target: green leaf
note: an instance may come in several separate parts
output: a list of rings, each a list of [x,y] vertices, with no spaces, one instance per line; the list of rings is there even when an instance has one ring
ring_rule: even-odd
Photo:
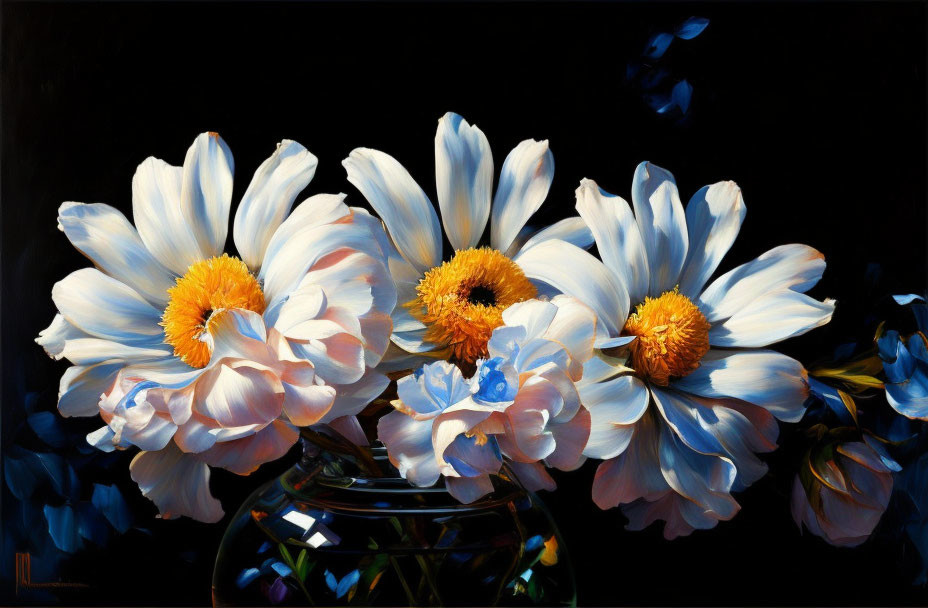
[[[307,559],[307,553],[306,549],[302,549],[299,554],[296,562],[296,566],[294,570],[300,580],[305,581],[307,575],[309,571],[309,565]]]
[[[287,548],[283,543],[279,543],[279,550],[282,557],[287,566],[291,568],[291,570],[296,571],[296,567],[294,562]]]

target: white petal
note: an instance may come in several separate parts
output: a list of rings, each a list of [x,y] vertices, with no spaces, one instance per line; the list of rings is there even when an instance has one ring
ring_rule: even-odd
[[[596,505],[603,510],[640,499],[656,500],[670,489],[660,469],[658,450],[659,444],[659,427],[652,415],[644,415],[634,427],[634,434],[627,448],[617,457],[603,462],[596,471],[592,489],[592,498]]]
[[[588,249],[594,242],[593,236],[585,221],[580,217],[571,217],[559,221],[537,232],[528,239],[517,251],[523,251],[548,240],[555,239],[567,242],[583,249]],[[514,252],[510,257],[514,257],[518,252]]]
[[[173,349],[168,345],[154,343],[138,346],[124,344],[120,342],[90,337],[67,340],[61,354],[65,358],[77,365],[90,365],[107,361],[120,361],[126,363],[134,361],[149,361],[173,357]]]
[[[680,292],[693,300],[699,295],[706,283],[736,239],[746,212],[741,190],[734,181],[726,181],[703,187],[694,194],[687,205],[685,213],[689,235],[689,247],[680,282]]]
[[[460,369],[454,364],[444,361],[439,361],[423,367],[415,374],[400,378],[397,382],[397,394],[402,403],[416,412],[425,415],[434,415],[452,405],[461,401],[470,395],[470,389]]]
[[[263,280],[267,273],[267,269],[285,246],[296,238],[298,234],[311,228],[333,223],[340,220],[343,222],[352,212],[344,202],[345,195],[318,194],[308,198],[298,205],[276,230],[272,236],[264,252],[262,267],[258,276]]]
[[[284,413],[292,424],[299,427],[309,426],[318,422],[327,414],[333,403],[336,393],[334,387],[317,385],[307,386],[300,386],[284,383],[285,399],[283,405]]]
[[[198,136],[188,151],[184,161],[181,194],[181,207],[184,217],[198,243],[201,259],[220,255],[224,248],[228,230],[228,223],[232,192],[234,165],[232,154],[227,146],[217,133],[204,133]]]
[[[94,336],[134,345],[154,345],[162,342],[163,330],[159,324],[161,313],[130,287],[94,268],[85,268],[74,272],[53,286],[52,297],[58,309],[68,322],[79,329]]]
[[[454,250],[466,249],[476,245],[482,236],[490,211],[493,176],[493,160],[488,141],[480,129],[471,125],[459,115],[449,112],[440,119],[435,140],[436,188],[445,231]]]
[[[60,379],[58,409],[60,414],[65,417],[78,416],[82,417],[98,415],[99,411],[99,404],[101,397],[113,387],[122,364],[118,363],[104,363],[90,366],[73,366],[68,368]]]
[[[442,255],[442,240],[438,217],[428,198],[402,165],[392,157],[376,150],[359,148],[352,151],[349,157],[342,162],[348,174],[348,180],[358,188],[385,223],[386,227],[400,254],[421,272],[440,264]]]
[[[644,300],[648,293],[650,276],[647,256],[638,224],[627,202],[620,197],[610,194],[603,190],[592,180],[584,179],[576,191],[576,208],[594,235],[599,253],[604,264],[622,280],[628,289],[630,301],[636,305]]]
[[[233,367],[222,363],[218,368],[204,373],[197,383],[197,400],[196,407],[199,413],[216,421],[222,426],[233,427],[254,424],[264,424],[280,416],[284,399],[284,390],[277,376],[269,372],[245,365]]]
[[[371,402],[383,393],[391,381],[383,374],[368,370],[360,380],[352,384],[344,386],[335,385],[336,397],[330,410],[320,422],[328,423],[338,418],[358,414]]]
[[[296,354],[311,361],[315,367],[317,375],[327,384],[350,384],[359,380],[365,372],[366,368],[364,345],[358,338],[346,333],[338,333],[328,338],[317,340],[312,340],[307,343],[293,343],[293,349]]]
[[[722,324],[717,324],[712,327],[709,334],[710,343],[714,346],[737,347],[761,347],[803,334],[830,321],[835,307],[835,301],[830,299],[820,302],[804,294],[789,290],[765,294],[739,310]]]
[[[588,410],[581,407],[573,417],[565,423],[551,425],[551,432],[556,442],[556,447],[553,453],[546,458],[546,463],[550,466],[566,471],[576,470],[584,462],[583,451],[590,437],[591,425],[591,417]]]
[[[797,422],[805,412],[805,402],[808,396],[807,372],[798,361],[776,352],[761,350],[739,352],[710,349],[700,362],[700,366],[693,372],[672,382],[670,387],[704,397],[724,398],[728,397],[748,402],[765,408],[782,421]]]
[[[525,140],[516,146],[505,159],[500,174],[499,182],[492,206],[491,239],[492,248],[505,252],[531,216],[539,209],[548,193],[554,174],[554,160],[547,141]]]
[[[133,218],[141,238],[147,248],[160,263],[179,275],[184,274],[191,265],[204,258],[199,245],[184,215],[181,204],[183,168],[172,166],[161,160],[150,157],[139,165],[132,182]]]
[[[161,305],[167,302],[168,296],[167,290],[174,285],[174,275],[157,261],[145,246],[136,230],[118,210],[103,204],[87,204],[67,202],[60,206],[58,219],[59,227],[75,247],[94,262],[104,272],[132,288],[154,304]]]
[[[752,261],[735,268],[712,282],[699,297],[697,304],[710,323],[729,318],[762,295],[787,289],[801,293],[805,292],[819,281],[825,269],[824,255],[807,245],[791,244],[773,248]]]
[[[513,404],[505,411],[507,437],[513,441],[516,452],[505,454],[512,459],[523,462],[529,462],[541,460],[549,456],[556,449],[556,440],[548,428],[548,423],[553,416],[552,412],[559,412],[563,407],[563,399],[554,384],[534,376],[522,385]]]
[[[456,499],[465,504],[471,503],[493,491],[492,481],[488,475],[484,475],[476,477],[446,477],[445,482],[449,493]]]
[[[524,252],[514,260],[528,277],[544,282],[564,293],[575,297],[593,308],[601,325],[608,331],[610,336],[617,336],[625,322],[629,308],[629,299],[624,285],[598,260],[586,251],[562,241],[548,240]]]
[[[650,401],[650,393],[645,385],[637,378],[629,375],[598,383],[585,385],[579,388],[581,402],[591,415],[591,430],[589,440],[583,453],[587,456],[604,460],[613,458],[624,451],[632,437],[633,425],[645,414]]]
[[[596,314],[591,308],[579,300],[570,296],[560,295],[555,297],[550,301],[558,307],[557,313],[544,334],[545,339],[552,340],[563,346],[569,352],[571,359],[570,374],[574,380],[579,380],[582,375],[583,366],[593,355],[594,342],[596,334]]]
[[[419,421],[398,411],[387,413],[377,422],[378,438],[386,447],[390,461],[399,471],[401,476],[414,485],[421,487],[433,485],[441,475],[432,444],[432,420]]]
[[[299,439],[299,432],[293,427],[281,420],[276,420],[253,435],[232,441],[216,443],[213,447],[199,454],[198,458],[211,466],[220,467],[241,475],[247,475],[253,472],[262,464],[276,460],[284,456]]]
[[[61,314],[56,314],[51,324],[45,329],[40,331],[38,337],[34,339],[36,343],[43,347],[47,354],[54,359],[59,360],[64,356],[63,352],[68,341],[80,338],[87,338],[89,335],[67,322]]]
[[[672,289],[678,283],[683,264],[687,255],[688,239],[685,214],[672,173],[645,161],[637,167],[633,181],[632,196],[635,213],[648,259],[650,273],[649,295],[655,296]]]
[[[171,442],[164,450],[153,452],[140,452],[130,463],[130,473],[132,478],[139,486],[142,494],[154,502],[165,519],[181,516],[187,516],[197,520],[212,523],[219,521],[224,514],[220,504],[209,492],[209,480],[210,474],[208,466],[194,455],[183,453]]]
[[[266,248],[273,234],[282,223],[290,210],[297,195],[306,187],[313,177],[317,166],[317,158],[296,141],[283,140],[272,155],[257,169],[238,207],[234,221],[233,238],[241,258],[253,272],[261,267]]]

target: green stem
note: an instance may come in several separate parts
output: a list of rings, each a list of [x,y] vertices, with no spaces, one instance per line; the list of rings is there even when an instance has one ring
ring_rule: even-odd
[[[396,559],[391,555],[389,558],[391,564],[397,574],[398,577],[406,595],[410,607],[417,605],[416,601]]]

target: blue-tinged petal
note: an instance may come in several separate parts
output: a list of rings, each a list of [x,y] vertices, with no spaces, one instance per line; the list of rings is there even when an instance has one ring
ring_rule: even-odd
[[[907,294],[905,295],[894,295],[892,296],[896,303],[900,305],[907,305],[917,301],[921,302],[925,301],[923,297],[916,294]]]
[[[497,189],[493,201],[491,215],[491,246],[500,251],[507,251],[523,227],[543,203],[553,180],[554,170],[554,160],[547,141],[525,140],[517,145],[507,156],[502,166]]]
[[[260,576],[260,570],[256,568],[246,568],[236,578],[236,585],[239,589],[243,589]]]
[[[673,39],[673,35],[668,33],[660,32],[652,36],[648,42],[643,55],[650,59],[658,59],[663,56],[669,47]]]
[[[702,407],[697,403],[673,392],[652,387],[652,392],[655,404],[665,420],[681,440],[691,449],[703,454],[711,454],[720,456],[728,454],[711,431],[713,426],[719,424],[719,419],[711,409]]]
[[[679,39],[690,40],[698,36],[703,32],[710,22],[708,18],[692,16],[679,25],[675,31],[675,34]]]
[[[787,289],[779,292],[768,293],[755,299],[737,311],[728,319],[721,323],[714,324],[709,333],[710,344],[714,346],[751,348],[765,346],[800,335],[828,323],[831,319],[835,308],[835,300],[829,299],[821,302],[807,295]]]
[[[93,504],[86,502],[80,502],[75,507],[78,523],[78,532],[81,537],[94,543],[99,546],[103,546],[108,542],[110,535],[110,529],[105,518]]]
[[[673,288],[679,283],[680,275],[688,250],[688,236],[684,211],[673,175],[668,171],[648,162],[643,162],[636,168],[632,188],[632,198],[635,214],[648,260],[650,274],[649,296],[656,297]]]
[[[897,331],[891,330],[878,338],[877,343],[883,363],[883,367],[889,383],[899,383],[904,382],[910,378],[915,370],[917,362],[907,348]]]
[[[476,125],[471,125],[458,114],[449,111],[440,119],[435,139],[436,185],[444,229],[454,250],[466,249],[476,245],[484,232],[490,212],[493,180],[493,160],[489,144],[485,135]]]
[[[132,526],[132,516],[128,506],[119,489],[115,486],[111,486],[99,484],[94,484],[94,489],[92,497],[92,504],[103,514],[113,527],[120,533],[124,533]]]
[[[591,419],[590,437],[583,451],[584,456],[606,460],[622,453],[627,447],[634,431],[633,425],[645,414],[650,400],[650,393],[641,380],[632,376],[621,376],[603,382],[585,385],[579,388],[581,402],[590,413]]]
[[[446,486],[450,494],[456,499],[464,504],[468,504],[493,491],[493,483],[488,475],[473,477],[445,477]]]
[[[653,414],[646,414],[634,425],[634,434],[627,448],[619,455],[600,464],[596,472],[592,488],[592,499],[599,508],[606,509],[632,502],[641,498],[654,501],[670,489],[661,471],[658,451],[660,438],[658,425]]]
[[[182,453],[172,441],[165,449],[155,452],[141,452],[135,456],[130,465],[130,476],[138,484],[142,494],[154,502],[165,519],[186,516],[202,521],[212,523],[220,520],[224,514],[220,503],[210,494],[209,485],[210,470],[208,466],[194,455]]]
[[[453,467],[456,472],[465,477],[475,477],[479,475],[498,472],[501,465],[501,458],[496,439],[492,437],[481,441],[475,436],[468,437],[460,434],[445,450],[444,455],[445,460]]]
[[[581,217],[571,217],[559,221],[535,233],[514,253],[510,248],[511,257],[517,256],[518,251],[526,250],[542,242],[553,239],[558,239],[584,249],[589,249],[594,242],[593,233]]]
[[[439,361],[420,368],[419,373],[401,378],[397,383],[397,390],[399,398],[404,404],[418,414],[433,415],[458,402],[470,395],[470,389],[461,372],[457,366],[445,361]]]
[[[337,590],[338,581],[334,574],[327,569],[324,574],[324,578],[327,586],[333,592]]]
[[[674,86],[671,93],[671,98],[674,104],[680,108],[681,112],[685,114],[688,110],[693,91],[693,87],[687,80],[683,79]]]
[[[358,569],[354,569],[343,577],[339,582],[336,589],[336,598],[343,598],[358,582],[360,578],[360,572]]]
[[[48,530],[57,548],[68,553],[74,553],[83,546],[79,534],[77,519],[74,509],[69,505],[54,506],[50,505],[45,505],[43,510],[48,524]]]
[[[385,153],[370,149],[359,148],[352,151],[349,157],[342,162],[348,174],[348,180],[358,188],[384,222],[400,254],[418,270],[424,272],[440,263],[442,256],[442,242],[440,226],[437,214],[425,193],[398,161]]]
[[[928,420],[928,364],[921,363],[917,365],[912,374],[908,379],[900,383],[886,383],[886,389],[887,399],[892,407],[905,417]]]
[[[34,433],[38,436],[41,441],[54,448],[64,448],[68,443],[68,438],[66,431],[61,422],[61,418],[51,412],[43,411],[32,414],[27,417],[27,422]]]
[[[416,420],[402,412],[395,411],[387,414],[380,419],[377,426],[378,438],[385,445],[391,463],[396,466],[402,476],[415,486],[424,487],[433,485],[439,478],[440,472],[432,442],[433,420]]]
[[[181,209],[185,220],[198,244],[201,259],[220,255],[224,248],[228,230],[232,191],[234,167],[232,154],[227,145],[216,132],[200,134],[188,150],[184,162],[180,198]]]
[[[686,206],[685,213],[690,243],[680,282],[680,292],[693,300],[697,298],[708,280],[718,267],[722,259],[735,241],[746,214],[746,210],[741,190],[734,181],[725,181],[701,188],[691,198]]]

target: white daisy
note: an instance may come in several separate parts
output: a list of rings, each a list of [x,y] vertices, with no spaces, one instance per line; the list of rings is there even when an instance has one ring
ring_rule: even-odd
[[[547,141],[526,140],[514,147],[503,163],[495,196],[493,192],[493,160],[488,141],[481,130],[452,112],[440,118],[435,140],[436,188],[444,230],[455,253],[444,263],[441,223],[427,195],[397,160],[379,150],[356,148],[344,162],[349,181],[359,189],[382,219],[397,250],[390,254],[389,267],[398,291],[398,305],[393,315],[394,329],[392,340],[396,347],[390,366],[395,369],[415,367],[422,357],[401,356],[407,353],[446,355],[467,367],[487,354],[487,342],[494,328],[500,326],[502,311],[512,304],[536,297],[537,291],[514,259],[521,253],[550,239],[561,239],[585,248],[592,244],[592,235],[579,217],[568,218],[530,237],[524,225],[543,203],[553,179],[554,163]],[[490,224],[489,247],[479,247],[489,220]]]
[[[821,302],[803,294],[819,280],[826,266],[822,254],[806,245],[781,245],[705,285],[736,238],[746,212],[739,187],[733,182],[721,182],[698,190],[684,211],[671,173],[645,162],[636,169],[632,190],[634,213],[624,200],[603,191],[586,179],[577,190],[577,208],[592,230],[602,262],[572,244],[552,240],[523,253],[517,260],[526,275],[589,303],[609,335],[612,356],[595,357],[587,364],[580,393],[593,418],[586,456],[606,460],[599,467],[593,489],[594,500],[602,509],[622,504],[635,530],[663,518],[667,538],[710,527],[735,515],[739,507],[729,492],[745,488],[765,473],[766,465],[753,454],[776,449],[777,420],[796,421],[802,417],[808,392],[807,373],[796,360],[761,347],[796,336],[830,321],[835,301]]]

